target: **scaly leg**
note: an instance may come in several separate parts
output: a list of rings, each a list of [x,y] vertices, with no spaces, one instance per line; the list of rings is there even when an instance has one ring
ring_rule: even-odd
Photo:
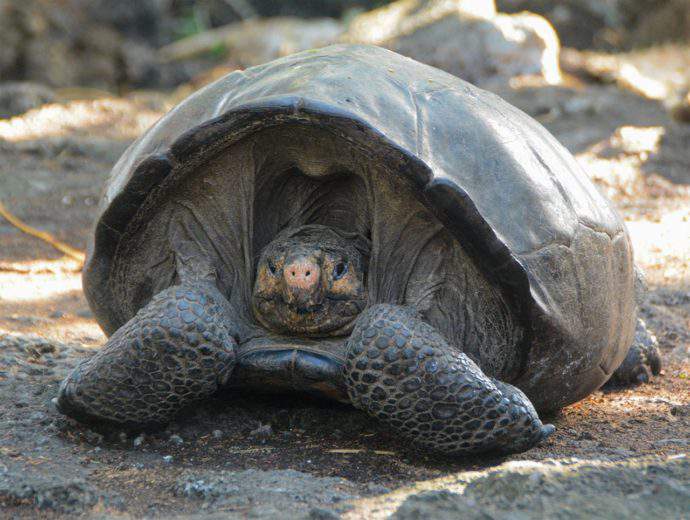
[[[464,354],[451,347],[436,329],[423,321],[413,309],[394,305],[380,304],[367,309],[360,317],[349,340],[345,375],[349,396],[355,406],[382,420],[411,440],[417,447],[447,454],[468,453],[492,450],[503,452],[518,452],[526,450],[537,444],[554,430],[552,425],[543,425],[529,400],[519,389],[486,376],[476,364]]]
[[[638,319],[635,334],[634,340],[624,360],[621,364],[615,371],[607,383],[608,387],[636,385],[649,382],[651,375],[659,375],[661,368],[661,358],[656,338],[647,328],[645,323],[642,319]]]
[[[229,304],[212,284],[199,283],[194,286],[176,286],[163,291],[157,295],[128,322],[115,332],[105,345],[95,355],[79,364],[61,384],[57,401],[58,410],[81,421],[105,421],[128,425],[144,426],[164,423],[186,405],[210,395],[229,378],[235,363],[236,341],[229,327],[232,322]]]

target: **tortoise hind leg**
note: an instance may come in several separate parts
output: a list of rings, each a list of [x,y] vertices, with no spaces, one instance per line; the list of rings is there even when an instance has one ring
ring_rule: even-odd
[[[606,384],[608,388],[642,384],[650,381],[652,375],[659,375],[661,368],[661,358],[656,337],[649,331],[644,321],[638,317],[634,340],[624,360],[614,373]]]
[[[349,396],[355,406],[384,421],[415,443],[417,447],[449,454],[489,451],[519,452],[534,446],[553,431],[553,425],[542,425],[531,403],[519,389],[486,376],[471,359],[451,347],[432,326],[422,321],[413,309],[394,305],[381,304],[372,307],[362,314],[349,341],[345,375]]]
[[[61,384],[56,406],[62,413],[86,422],[105,421],[134,426],[154,425],[164,423],[187,404],[211,394],[228,379],[235,364],[236,342],[229,329],[229,305],[215,287],[200,283],[194,286],[176,286],[163,291],[157,295],[128,322],[117,331],[95,355],[79,364]]]

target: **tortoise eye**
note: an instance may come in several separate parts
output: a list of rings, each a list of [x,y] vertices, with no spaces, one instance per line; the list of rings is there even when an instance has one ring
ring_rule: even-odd
[[[269,271],[272,275],[276,275],[277,271],[276,267],[272,260],[271,259],[267,259],[267,266]]]
[[[348,269],[348,265],[346,261],[342,261],[344,262],[339,262],[335,267],[333,271],[333,276],[334,280],[337,280],[341,278],[347,273]]]

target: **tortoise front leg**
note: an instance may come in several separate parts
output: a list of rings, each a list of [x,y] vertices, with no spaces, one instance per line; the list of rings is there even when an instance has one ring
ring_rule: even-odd
[[[128,322],[119,329],[95,355],[79,364],[61,384],[57,401],[58,410],[81,421],[106,421],[135,426],[160,424],[167,421],[184,406],[210,395],[228,380],[235,363],[237,343],[230,329],[233,323],[228,303],[216,288],[210,284],[199,282],[195,285],[184,285],[172,287],[158,294]]]
[[[349,340],[345,376],[349,396],[355,406],[382,420],[413,441],[416,447],[451,454],[488,451],[517,452],[529,449],[555,430],[552,425],[543,425],[529,400],[519,389],[486,376],[476,364],[464,354],[451,347],[438,331],[423,321],[413,309],[394,305],[380,304],[365,311],[359,319]]]

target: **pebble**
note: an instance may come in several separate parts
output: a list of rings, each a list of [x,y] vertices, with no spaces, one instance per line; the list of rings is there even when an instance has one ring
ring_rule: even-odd
[[[212,434],[215,439],[219,439],[223,437],[223,433],[221,430],[215,429],[217,430],[213,430]]]
[[[174,434],[169,437],[168,441],[174,444],[180,445],[184,443],[184,440],[179,435],[175,434]]]
[[[255,437],[264,439],[273,436],[273,430],[270,424],[260,424],[258,427],[250,432],[250,437]]]
[[[322,508],[316,507],[310,510],[308,519],[313,520],[336,520],[340,518],[340,516],[334,512],[330,510]]]
[[[95,432],[91,430],[89,430],[84,433],[85,440],[90,444],[100,444],[102,443],[104,438],[102,434]]]
[[[29,418],[33,421],[41,422],[47,419],[47,415],[45,413],[37,411],[32,413]]]
[[[145,440],[145,435],[143,434],[139,434],[133,441],[133,446],[135,447],[139,447],[143,444]]]
[[[171,464],[173,461],[173,456],[171,455],[164,455],[162,458],[165,464]]]
[[[49,443],[49,438],[45,436],[39,436],[35,441],[37,446],[43,446]]]
[[[366,487],[368,492],[375,494],[385,494],[390,493],[391,490],[383,485],[372,482],[368,483]]]

